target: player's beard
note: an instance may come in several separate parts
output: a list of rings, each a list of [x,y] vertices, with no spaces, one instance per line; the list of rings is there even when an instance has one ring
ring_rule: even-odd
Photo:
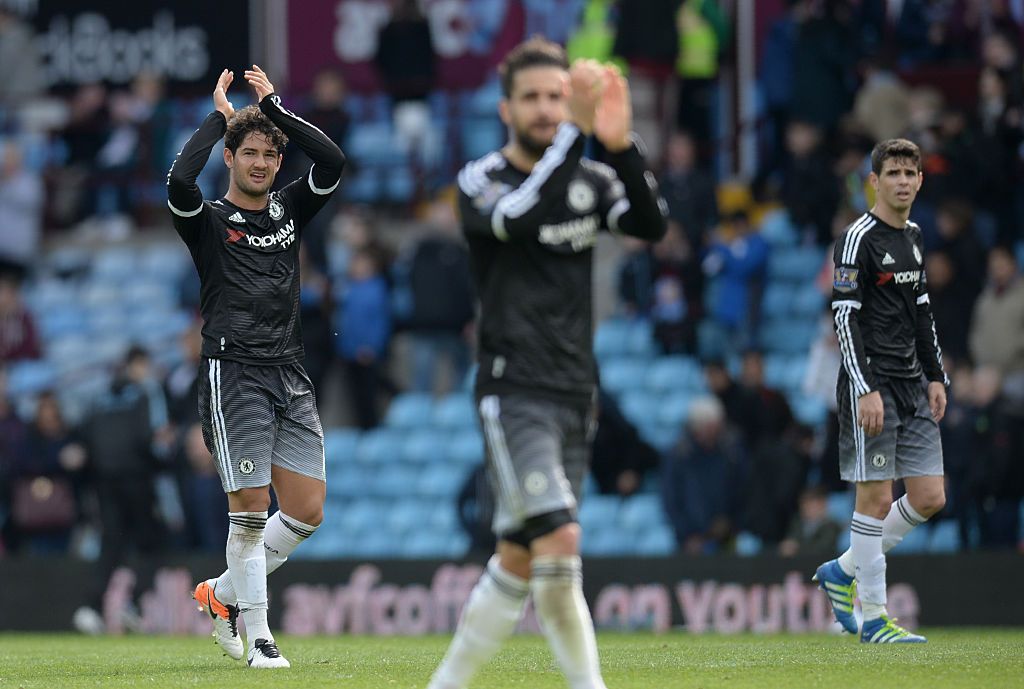
[[[532,157],[539,159],[553,142],[553,137],[535,137],[530,132],[530,127],[519,128],[515,131],[516,139],[519,147]],[[545,123],[536,123],[532,126],[536,126]]]
[[[265,195],[269,192],[274,180],[274,173],[270,170],[266,170],[264,182],[258,185],[249,178],[249,173],[235,175],[235,184],[238,189],[246,195],[254,197],[260,197]]]

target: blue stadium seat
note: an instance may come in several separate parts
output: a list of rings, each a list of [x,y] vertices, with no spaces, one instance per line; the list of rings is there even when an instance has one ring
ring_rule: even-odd
[[[630,533],[614,528],[606,527],[588,532],[584,530],[581,543],[583,555],[607,556],[627,554],[633,550]]]
[[[496,116],[490,116],[482,117],[473,116],[466,118],[462,118],[458,123],[461,136],[462,156],[464,160],[472,160],[477,159],[500,147],[506,134],[504,126]]]
[[[643,439],[653,446],[657,450],[662,453],[666,452],[672,448],[678,440],[683,429],[681,425],[668,425],[656,424],[654,425],[643,426],[638,429]]]
[[[933,524],[932,526],[927,548],[928,552],[937,553],[951,553],[958,552],[961,548],[961,541],[959,527],[958,523],[954,520],[948,519],[943,519]],[[919,526],[915,531],[924,528]]]
[[[702,391],[705,386],[703,372],[699,363],[695,358],[682,356],[663,356],[655,359],[647,369],[645,384],[649,390],[660,392],[697,391]]]
[[[660,411],[660,400],[650,393],[644,390],[632,390],[624,393],[619,399],[619,406],[626,418],[636,425],[644,425],[651,419],[657,419]]]
[[[783,354],[798,354],[808,352],[812,343],[816,337],[818,327],[816,322],[799,319],[788,319],[767,321],[761,328],[760,337],[764,349],[768,351]]]
[[[428,498],[424,500],[427,514],[426,520],[422,526],[425,530],[438,531],[448,533],[459,531],[461,527],[458,521],[455,501],[450,497],[442,497],[438,498]]]
[[[758,555],[761,551],[763,547],[762,539],[751,533],[746,531],[742,531],[737,534],[735,541],[735,550],[737,555],[744,556],[751,556]]]
[[[385,511],[383,503],[374,498],[363,497],[354,499],[343,505],[338,511],[338,523],[340,527],[349,532],[355,534],[363,532],[380,523],[384,518]]]
[[[422,469],[419,465],[414,465],[403,462],[394,462],[388,465],[378,466],[374,476],[367,486],[368,493],[390,499],[404,499],[413,494],[419,482]]]
[[[389,201],[397,203],[404,203],[411,199],[415,191],[416,183],[411,170],[407,165],[395,165],[388,168],[387,173],[384,178],[384,198]]]
[[[688,417],[689,409],[695,397],[686,391],[669,393],[662,397],[657,419],[658,424],[665,427],[680,429]]]
[[[351,461],[347,461],[334,465],[327,465],[327,492],[329,496],[341,499],[350,499],[364,497],[371,492],[370,488],[376,479],[379,470],[377,466],[356,463]]]
[[[761,308],[763,316],[768,319],[775,319],[784,317],[788,315],[793,306],[795,291],[789,284],[780,282],[772,282],[766,289],[762,297]]]
[[[894,552],[898,554],[917,554],[927,552],[929,545],[929,528],[918,527],[913,529],[906,534],[901,543],[894,548]]]
[[[824,251],[811,247],[793,247],[772,251],[769,257],[768,272],[771,281],[779,280],[806,285],[808,276],[815,276],[820,271],[824,258]]]
[[[660,496],[656,494],[637,494],[623,500],[619,510],[617,522],[625,529],[639,532],[650,526],[664,524],[665,516],[662,507]]]
[[[834,492],[829,494],[827,500],[827,511],[828,517],[844,527],[848,526],[851,520],[854,509],[854,495],[852,491],[847,490],[842,492]]]
[[[443,462],[447,454],[446,449],[449,436],[445,432],[428,427],[423,427],[409,432],[403,443],[401,454],[402,460],[408,463],[429,465]]]
[[[340,463],[354,463],[361,434],[360,430],[348,428],[335,428],[326,430],[324,439],[326,461],[329,470]]]
[[[801,423],[812,427],[821,425],[824,422],[827,415],[827,409],[824,403],[818,398],[805,395],[798,392],[788,397],[789,402],[795,417]]]
[[[677,546],[673,530],[667,524],[656,524],[644,529],[637,535],[634,552],[636,555],[650,557],[672,555],[676,550]]]
[[[600,368],[600,379],[602,388],[617,396],[628,390],[640,388],[644,385],[647,369],[647,364],[645,360],[627,356],[619,356],[602,361]]]
[[[384,197],[384,188],[382,176],[379,170],[371,168],[364,168],[352,176],[345,179],[345,183],[340,187],[347,201],[358,203],[375,203]]]
[[[429,425],[431,420],[433,404],[433,400],[431,396],[421,393],[403,393],[393,399],[386,413],[385,422],[387,426],[395,428],[415,428]]]
[[[590,529],[599,529],[613,525],[617,522],[619,509],[622,499],[614,495],[607,495],[595,494],[582,501],[579,508],[579,521],[584,532]]]
[[[57,382],[57,370],[52,364],[46,361],[23,361],[10,364],[8,371],[7,391],[13,398],[25,395],[35,395],[47,389],[53,388]]]
[[[397,536],[401,536],[407,533],[413,532],[428,531],[421,527],[430,520],[430,506],[419,500],[406,498],[390,505],[385,517],[385,524],[391,533]]]
[[[454,429],[473,428],[477,423],[477,417],[475,405],[471,394],[460,392],[454,392],[435,402],[433,408],[432,419],[435,426],[449,430]]]
[[[92,274],[94,278],[100,278],[110,281],[126,281],[138,275],[138,269],[134,249],[116,247],[103,249],[95,254],[92,261]]]
[[[384,465],[399,461],[404,437],[404,431],[388,428],[377,428],[362,434],[356,450],[356,461],[369,464]]]
[[[800,237],[797,229],[790,219],[787,210],[778,210],[767,213],[762,219],[760,233],[772,246],[774,254],[783,248],[795,245]]]
[[[627,338],[627,352],[632,355],[637,356],[650,357],[655,355],[655,344],[652,325],[649,321],[637,319],[629,321],[629,328]]]
[[[594,338],[594,348],[596,356],[602,360],[611,357],[622,356],[628,354],[628,344],[630,328],[628,322],[624,319],[612,318],[602,321],[597,327]]]
[[[424,467],[415,488],[415,494],[424,497],[448,497],[450,501],[459,491],[468,474],[466,468],[459,465],[436,462]]]
[[[816,288],[812,286],[805,286],[795,291],[793,295],[792,311],[795,315],[805,317],[813,317],[818,316],[823,312],[825,304],[825,296]]]
[[[476,466],[484,461],[484,447],[482,435],[478,429],[460,431],[453,435],[448,445],[448,461],[464,467]]]

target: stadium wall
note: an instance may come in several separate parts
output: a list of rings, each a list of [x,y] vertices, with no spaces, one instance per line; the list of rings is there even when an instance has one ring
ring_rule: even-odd
[[[824,631],[833,627],[825,598],[808,579],[818,562],[804,558],[748,557],[710,558],[607,559],[587,558],[585,565],[585,591],[599,628],[666,632],[677,628],[692,633],[759,633]],[[275,628],[296,635],[327,634],[412,635],[453,632],[459,610],[483,568],[481,562],[391,560],[387,561],[293,561],[270,578],[271,622]],[[889,559],[889,611],[909,626],[1018,625],[1022,606],[999,592],[1013,591],[1024,578],[1024,557],[1012,552],[893,557]],[[103,613],[109,633],[209,634],[208,621],[196,612],[190,593],[198,577],[221,571],[221,558],[193,558],[151,562],[116,571],[106,584]],[[77,560],[43,559],[11,559],[0,562],[0,630],[51,631],[70,630],[73,611],[84,602],[89,583],[95,580],[94,565]],[[538,629],[531,610],[520,627],[526,632]],[[127,614],[132,600],[138,602],[137,614]]]

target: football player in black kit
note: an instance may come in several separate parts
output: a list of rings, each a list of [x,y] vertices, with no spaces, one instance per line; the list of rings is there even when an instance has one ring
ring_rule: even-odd
[[[168,198],[175,228],[189,248],[201,280],[201,313],[204,320],[199,403],[204,436],[228,497],[230,526],[226,550],[227,570],[219,576],[199,583],[193,595],[213,621],[215,640],[233,660],[246,655],[249,668],[288,668],[267,624],[267,575],[284,563],[290,553],[316,530],[322,519],[325,488],[323,433],[311,383],[300,363],[303,357],[299,304],[299,246],[303,228],[337,188],[346,158],[337,146],[317,128],[283,108],[266,74],[255,64],[243,75],[258,97],[258,104],[235,111],[226,95],[234,74],[224,69],[213,92],[214,109],[182,149],[168,173]],[[223,161],[229,170],[229,189],[222,199],[205,201],[195,182],[220,137],[224,137]],[[288,139],[294,140],[314,164],[303,176],[276,192],[270,192]],[[247,654],[237,634],[237,615],[242,614],[249,639]],[[281,510],[268,519],[269,485],[273,484]]]
[[[927,640],[896,624],[886,611],[886,553],[902,541],[906,534],[943,508],[945,502],[943,460],[938,423],[945,415],[947,382],[927,289],[921,229],[908,218],[915,198],[923,182],[920,149],[905,138],[881,141],[872,151],[870,182],[877,193],[874,207],[846,229],[835,245],[832,308],[843,361],[837,387],[841,478],[856,484],[855,510],[851,522],[851,547],[838,558],[820,565],[814,577],[829,598],[839,623],[865,643],[920,643]],[[902,479],[907,492],[893,502],[893,480]],[[863,621],[860,625],[854,612],[854,595],[859,592]]]
[[[496,653],[518,622],[530,592],[543,633],[572,689],[604,689],[591,617],[583,596],[577,506],[588,458],[597,370],[592,347],[592,249],[600,229],[657,241],[665,232],[664,205],[631,130],[632,120],[627,82],[615,69],[584,60],[569,67],[562,47],[537,37],[514,48],[499,67],[504,95],[498,110],[510,133],[507,146],[467,165],[459,174],[459,209],[481,301],[479,328],[479,369],[475,391],[486,444],[487,470],[495,496],[494,530],[499,539],[497,551],[466,603],[453,641],[428,689],[464,689],[477,669]],[[582,158],[584,142],[593,133],[607,151],[607,165]]]

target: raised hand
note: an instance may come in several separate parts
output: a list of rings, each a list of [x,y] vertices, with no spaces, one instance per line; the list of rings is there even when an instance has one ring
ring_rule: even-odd
[[[605,79],[604,68],[594,60],[576,60],[569,72],[570,92],[568,105],[570,119],[584,134],[589,135],[594,131],[594,124],[596,109],[605,85]]]
[[[226,93],[233,80],[233,72],[223,69],[219,77],[213,95],[213,100],[215,109],[223,114],[226,119],[230,119],[234,113],[234,109],[232,103],[228,101]]]
[[[604,66],[604,89],[597,107],[594,123],[594,133],[603,146],[609,151],[614,153],[626,150],[631,144],[630,135],[632,128],[632,117],[631,100],[627,82],[617,67]]]
[[[258,101],[269,95],[274,93],[274,87],[263,70],[254,64],[251,69],[244,72],[244,77],[249,84],[253,87],[256,92]]]

